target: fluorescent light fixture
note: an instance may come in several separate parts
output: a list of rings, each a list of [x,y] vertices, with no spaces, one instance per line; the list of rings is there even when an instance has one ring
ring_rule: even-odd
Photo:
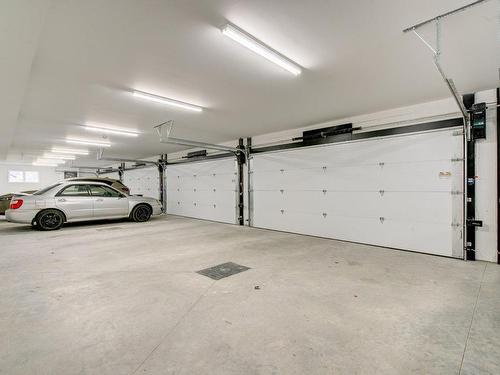
[[[65,154],[86,155],[90,154],[89,153],[88,150],[70,149],[59,148],[53,147],[50,151],[54,153]]]
[[[128,136],[137,137],[139,134],[135,132],[128,131],[122,130],[118,130],[101,127],[90,125],[84,125],[86,126],[84,128],[88,131],[96,132],[101,133],[105,133],[121,135]]]
[[[63,164],[67,161],[60,159],[56,159],[42,158],[38,158],[35,162],[39,163],[52,164],[57,164],[55,165],[62,164]]]
[[[72,144],[76,144],[92,146],[103,147],[109,147],[112,145],[109,143],[98,142],[92,141],[83,140],[73,139],[66,139],[66,142]]]
[[[41,166],[52,167],[56,167],[59,165],[57,164],[52,163],[38,162],[33,162],[32,165],[35,166]]]
[[[136,97],[156,102],[193,111],[200,112],[204,109],[203,108],[195,105],[168,98],[163,97],[151,94],[138,91],[133,91],[133,96]]]
[[[300,66],[266,45],[254,37],[232,24],[227,24],[222,29],[222,33],[247,48],[283,68],[296,76],[300,74],[302,70]]]
[[[77,158],[73,155],[58,154],[44,153],[43,156],[43,158],[47,159],[51,159],[68,160],[74,160]]]

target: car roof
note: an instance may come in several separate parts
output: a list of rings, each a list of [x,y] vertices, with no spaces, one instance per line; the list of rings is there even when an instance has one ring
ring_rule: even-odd
[[[100,185],[109,187],[109,185],[103,182],[96,181],[92,181],[84,180],[86,181],[70,180],[65,180],[60,183],[66,186],[67,185],[88,185],[90,181],[92,184],[93,185]]]
[[[91,180],[93,181],[97,180],[114,181],[119,181],[119,180],[108,178],[110,177],[75,177],[66,179],[68,181],[74,181],[83,180],[87,181]]]

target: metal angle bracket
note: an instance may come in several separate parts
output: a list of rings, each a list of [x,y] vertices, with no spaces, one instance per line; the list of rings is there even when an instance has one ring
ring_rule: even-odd
[[[243,152],[243,150],[237,147],[233,147],[214,144],[173,137],[170,135],[172,132],[174,124],[174,120],[169,120],[158,125],[154,126],[160,139],[160,143],[173,144],[195,147],[211,149],[213,150],[231,152],[237,155]]]
[[[488,1],[489,0],[478,0],[456,9],[447,12],[430,19],[407,28],[402,31],[405,33],[412,32],[432,51],[434,63],[455,100],[461,112],[464,119],[467,131],[469,131],[470,118],[452,79],[448,78],[444,72],[440,64],[441,48],[441,20],[447,17],[463,11],[472,7]],[[422,35],[418,33],[418,29],[423,26],[435,22],[435,31],[436,39],[435,46],[432,46]],[[470,139],[470,135],[467,133],[467,139]]]

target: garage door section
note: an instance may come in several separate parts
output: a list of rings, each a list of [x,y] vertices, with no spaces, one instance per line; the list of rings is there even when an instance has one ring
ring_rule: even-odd
[[[227,223],[237,223],[237,181],[236,162],[234,158],[227,158],[215,160],[167,165],[167,213]]]
[[[130,194],[135,195],[141,195],[147,197],[151,197],[156,199],[160,199],[160,193],[159,172],[157,167],[147,167],[145,168],[141,168],[129,170],[124,171],[123,178],[123,182],[130,190]]]
[[[268,153],[254,154],[251,160],[252,220],[253,226],[388,247],[455,257],[463,257],[462,234],[463,180],[462,137],[453,134],[456,130],[447,130],[380,138],[374,138],[357,141]]]

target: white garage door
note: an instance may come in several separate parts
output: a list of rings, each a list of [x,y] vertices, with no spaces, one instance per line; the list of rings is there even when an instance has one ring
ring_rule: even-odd
[[[462,137],[453,134],[456,129],[357,141],[268,153],[255,154],[251,160],[252,218],[253,226],[428,253],[462,258],[462,228],[463,186]]]
[[[147,197],[151,197],[156,199],[160,199],[160,193],[159,172],[157,167],[153,166],[151,167],[141,168],[130,170],[124,171],[123,178],[123,182],[130,190],[130,194],[135,195],[141,195]]]
[[[234,158],[206,161],[167,165],[167,213],[227,223],[237,223],[237,181],[236,162]]]

